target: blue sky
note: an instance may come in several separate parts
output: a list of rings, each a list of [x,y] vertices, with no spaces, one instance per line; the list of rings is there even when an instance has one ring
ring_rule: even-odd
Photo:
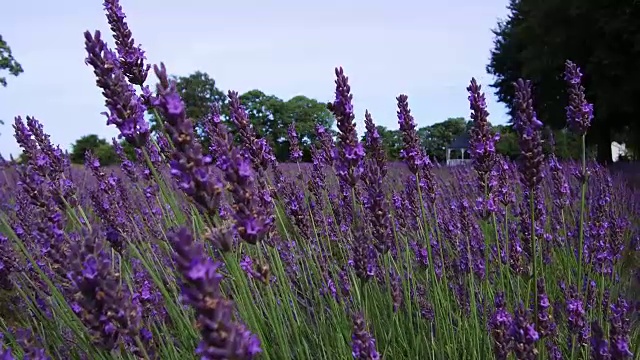
[[[300,94],[326,101],[333,98],[334,67],[342,65],[350,79],[359,129],[363,129],[364,110],[368,108],[377,124],[397,129],[395,97],[402,92],[408,94],[410,105],[419,126],[428,125],[455,116],[469,116],[466,88],[472,75],[486,86],[490,119],[494,123],[506,122],[506,108],[497,102],[488,85],[493,79],[485,70],[493,40],[492,30],[498,20],[507,17],[507,0],[431,0],[395,1],[373,0],[276,1],[164,0],[121,0],[136,41],[143,46],[151,63],[164,62],[171,74],[184,75],[199,70],[209,73],[221,89],[243,92],[256,88],[284,99]],[[0,31],[26,72],[17,77],[10,77],[8,88],[0,88],[0,118],[6,122],[0,130],[0,153],[18,155],[20,151],[12,136],[11,124],[16,115],[33,115],[41,121],[54,142],[67,149],[80,136],[93,133],[109,139],[117,135],[117,130],[105,125],[104,103],[90,67],[84,65],[83,31],[101,30],[113,45],[99,0],[74,0],[58,1],[22,0],[4,3]]]

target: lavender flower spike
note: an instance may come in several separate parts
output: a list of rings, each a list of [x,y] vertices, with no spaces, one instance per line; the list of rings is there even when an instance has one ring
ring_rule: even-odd
[[[170,82],[164,64],[159,67],[155,66],[154,70],[159,80],[157,87],[157,96],[151,100],[165,120],[165,128],[174,146],[170,161],[171,173],[178,182],[180,188],[193,199],[196,204],[203,212],[214,215],[218,213],[221,190],[221,186],[212,173],[212,156],[204,155],[201,144],[196,139],[192,122],[186,117],[185,106],[177,91],[175,82]]]
[[[407,95],[402,94],[397,97],[397,105],[398,109],[397,114],[398,118],[399,128],[402,134],[403,142],[403,148],[401,151],[400,156],[408,166],[410,171],[415,175],[417,175],[421,169],[424,163],[424,157],[420,149],[420,143],[416,129],[416,124],[413,117],[410,112]]]
[[[298,162],[302,159],[303,153],[300,148],[300,144],[296,130],[295,122],[292,122],[288,129],[288,139],[290,143],[290,160],[295,161],[293,162]]]
[[[365,321],[363,315],[358,313],[354,317],[353,321],[352,346],[352,355],[355,360],[379,360],[380,356],[376,349],[375,340],[367,330]]]
[[[102,94],[105,98],[105,104],[110,113],[104,113],[108,118],[107,125],[115,125],[121,132],[120,137],[124,137],[128,142],[137,147],[144,147],[150,135],[150,130],[147,122],[144,118],[146,108],[142,103],[131,84],[127,83],[125,76],[115,55],[101,38],[101,33],[97,30],[93,36],[88,30],[85,34],[85,46],[87,53],[86,63],[93,67],[97,86],[103,90]]]
[[[362,163],[365,154],[363,146],[357,137],[354,111],[353,110],[351,89],[348,83],[348,78],[341,67],[335,69],[336,78],[335,82],[336,86],[334,103],[328,103],[328,108],[334,115],[336,119],[339,132],[338,137],[337,156],[335,165],[338,178],[345,184],[353,188],[355,187],[363,172]]]
[[[381,177],[385,177],[387,173],[387,167],[385,150],[380,135],[371,115],[367,109],[365,112],[365,125],[366,129],[365,138],[365,149],[369,158],[373,159],[380,171]]]
[[[578,66],[571,61],[567,60],[565,64],[565,69],[564,78],[568,85],[569,103],[566,108],[567,124],[579,135],[584,135],[587,131],[593,118],[593,113],[594,109],[593,104],[588,103],[585,97],[584,88],[581,84],[582,75]]]
[[[123,11],[118,0],[105,0],[103,5],[106,12],[106,16],[116,44],[120,62],[124,73],[132,84],[142,86],[147,78],[150,68],[149,64],[144,64],[146,58],[143,50],[138,46],[136,46],[130,30],[125,20],[126,16]]]
[[[483,193],[488,190],[489,182],[488,176],[496,163],[496,151],[495,144],[500,138],[499,134],[492,135],[488,118],[489,113],[486,109],[487,106],[484,93],[481,90],[481,86],[476,81],[473,77],[467,89],[469,96],[470,109],[472,110],[471,117],[473,121],[473,128],[469,131],[470,137],[470,151],[473,162],[474,168],[478,174],[480,190]]]
[[[222,265],[202,255],[206,253],[201,245],[196,243],[188,230],[184,227],[169,235],[170,240],[175,250],[175,260],[184,280],[182,288],[182,301],[191,306],[195,309],[199,328],[202,338],[196,352],[203,360],[227,359],[246,360],[252,359],[262,351],[260,347],[260,340],[243,325],[233,320],[233,302],[223,297],[219,287],[223,277],[216,270]]]
[[[543,160],[542,137],[542,123],[538,120],[534,108],[533,110],[532,90],[530,81],[520,79],[514,84],[516,89],[515,104],[516,115],[514,121],[514,127],[518,134],[521,151],[521,158],[520,167],[523,183],[528,191],[536,191],[542,179],[542,164]]]

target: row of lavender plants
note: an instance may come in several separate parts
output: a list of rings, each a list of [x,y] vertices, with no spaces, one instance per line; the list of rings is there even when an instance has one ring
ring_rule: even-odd
[[[514,122],[520,138],[521,158],[514,164],[494,152],[499,135],[490,132],[484,94],[474,79],[467,88],[474,128],[470,131],[473,166],[441,169],[421,149],[406,95],[397,96],[398,123],[403,136],[402,164],[388,163],[371,114],[365,112],[366,141],[358,141],[350,87],[342,69],[336,69],[335,100],[330,106],[338,125],[337,139],[321,126],[316,127],[317,142],[312,145],[313,164],[304,164],[294,123],[289,130],[292,164],[277,164],[268,143],[257,137],[235,92],[229,92],[230,121],[238,133],[230,134],[216,105],[204,121],[212,145],[206,149],[199,143],[176,88],[163,65],[153,67],[158,82],[154,93],[146,84],[150,68],[141,49],[134,42],[118,0],[107,0],[104,5],[117,49],[111,50],[98,33],[85,32],[87,59],[105,99],[108,120],[136,150],[137,161],[130,161],[114,138],[114,145],[122,161],[120,169],[107,169],[89,152],[84,171],[70,166],[68,155],[52,144],[39,121],[32,117],[15,118],[15,137],[26,155],[23,164],[5,162],[0,198],[0,359],[487,359],[629,359],[640,352],[640,333],[633,321],[637,305],[632,294],[638,282],[637,262],[640,196],[620,178],[584,158],[574,163],[562,163],[542,152],[542,125],[533,109],[530,82],[517,81]],[[566,122],[585,139],[594,109],[585,99],[577,66],[567,61],[565,77],[570,93]],[[150,110],[161,120],[161,132],[153,137],[143,114]]]

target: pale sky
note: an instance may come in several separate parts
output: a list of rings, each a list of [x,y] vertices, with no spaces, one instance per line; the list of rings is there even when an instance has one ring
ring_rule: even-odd
[[[286,100],[299,94],[325,101],[332,100],[334,89],[334,67],[343,66],[351,84],[359,131],[363,132],[364,110],[369,109],[376,124],[397,128],[395,96],[405,92],[419,127],[432,124],[450,117],[469,116],[466,87],[473,75],[485,86],[491,123],[503,123],[507,120],[505,107],[497,101],[488,85],[493,79],[485,71],[493,41],[492,28],[508,14],[507,0],[398,0],[394,1],[372,0],[277,1],[163,0],[120,0],[136,42],[143,45],[150,63],[164,62],[170,74],[187,75],[197,70],[207,72],[225,92],[230,89],[242,92],[258,89]],[[117,129],[106,126],[104,102],[91,69],[84,64],[85,53],[82,32],[98,30],[113,45],[100,0],[20,0],[3,3],[0,18],[0,33],[9,44],[16,59],[23,65],[25,72],[18,77],[8,76],[8,87],[0,89],[0,118],[6,122],[0,129],[0,153],[17,155],[21,152],[14,140],[11,125],[15,116],[33,115],[41,121],[54,142],[66,149],[82,135],[95,134],[108,139],[117,135]],[[151,84],[155,83],[155,76],[150,75]]]

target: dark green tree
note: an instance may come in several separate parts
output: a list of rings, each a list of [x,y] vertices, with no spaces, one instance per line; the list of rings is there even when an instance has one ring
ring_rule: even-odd
[[[493,85],[500,101],[511,107],[513,102],[513,81],[520,77],[531,80],[534,84],[534,98],[536,111],[541,121],[555,129],[565,128],[566,86],[563,79],[564,63],[568,59],[579,65],[582,69],[587,98],[595,107],[595,118],[587,137],[588,145],[597,145],[597,158],[601,163],[611,162],[611,147],[612,135],[628,127],[631,134],[640,134],[640,123],[637,119],[637,114],[640,110],[640,69],[637,65],[640,51],[637,41],[640,36],[640,3],[636,0],[511,0],[509,5],[510,15],[506,20],[500,22],[494,32],[496,36],[487,71],[497,77]],[[628,140],[633,144],[638,144],[638,135]]]
[[[71,147],[70,158],[71,162],[77,164],[83,164],[85,160],[85,155],[87,150],[92,151],[95,156],[99,159],[101,165],[106,166],[114,164],[119,160],[112,145],[110,144],[104,139],[94,134],[89,135],[86,135],[77,140]]]
[[[240,101],[246,112],[248,117],[258,136],[267,138],[270,143],[275,144],[279,143],[282,139],[286,137],[286,130],[288,125],[285,112],[285,102],[276,96],[266,94],[259,90],[255,89],[244,93],[239,96]]]
[[[0,34],[0,70],[7,70],[10,75],[17,76],[24,71],[20,63],[19,64],[13,56],[12,52],[6,41],[3,38]],[[0,76],[0,83],[3,87],[7,87],[7,80],[4,76]]]
[[[468,130],[467,121],[461,117],[457,117],[455,118],[450,118],[442,122],[438,123],[418,129],[418,136],[420,137],[422,145],[425,151],[430,156],[440,161],[446,160],[446,147],[453,142],[455,138],[463,134]]]

